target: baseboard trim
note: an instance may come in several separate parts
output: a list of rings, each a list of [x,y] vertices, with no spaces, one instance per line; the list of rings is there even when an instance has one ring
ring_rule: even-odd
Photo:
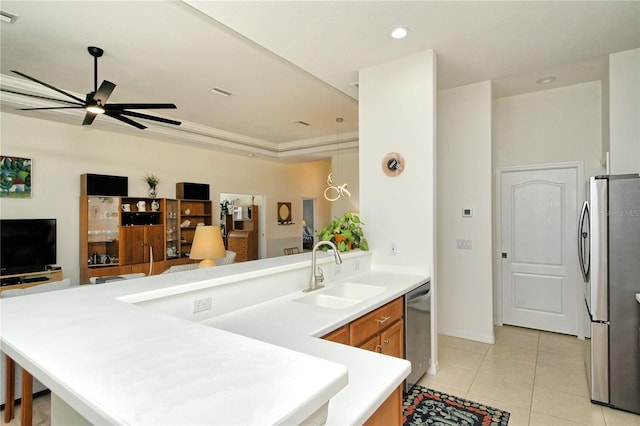
[[[439,328],[438,333],[443,335],[465,339],[490,344],[495,344],[495,334],[488,335],[471,333],[465,331],[453,329],[445,328]]]

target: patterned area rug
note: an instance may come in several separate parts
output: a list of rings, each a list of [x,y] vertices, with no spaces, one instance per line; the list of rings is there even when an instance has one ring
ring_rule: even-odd
[[[403,406],[405,426],[419,425],[442,426],[454,426],[458,425],[467,426],[504,426],[508,424],[510,413],[505,411],[478,403],[453,396],[421,386],[415,385],[405,397]]]

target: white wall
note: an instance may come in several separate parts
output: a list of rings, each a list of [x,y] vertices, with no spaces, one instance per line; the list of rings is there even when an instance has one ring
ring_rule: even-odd
[[[366,232],[371,245],[375,248],[374,263],[420,268],[431,273],[434,265],[434,208],[435,174],[434,160],[435,150],[435,79],[434,70],[435,56],[431,50],[359,71],[360,151],[360,208],[362,220],[367,224]],[[384,156],[390,152],[398,152],[406,159],[405,171],[397,177],[389,177],[383,173],[381,166]],[[389,251],[390,243],[397,244],[397,256],[392,256]]]
[[[579,161],[584,161],[585,180],[588,176],[604,173],[604,159],[602,155],[602,106],[601,85],[599,80],[560,88],[495,99],[493,103],[493,167],[499,167]]]
[[[610,174],[640,173],[640,48],[612,54],[609,58],[610,96],[609,102],[610,116]]]
[[[360,159],[360,206],[361,218],[366,224],[365,233],[373,250],[372,264],[389,265],[432,274],[432,344],[430,373],[437,372],[437,313],[435,300],[437,296],[437,276],[435,266],[435,53],[431,50],[362,70],[359,75]],[[389,177],[382,172],[382,159],[390,152],[398,152],[406,159],[405,171],[397,177]],[[392,242],[397,245],[397,256],[392,256],[388,250]]]
[[[112,133],[85,126],[64,124],[40,119],[29,118],[9,113],[1,113],[0,117],[2,124],[0,131],[0,154],[33,158],[33,197],[29,199],[0,199],[0,217],[5,218],[56,218],[58,222],[58,264],[63,267],[65,276],[77,284],[79,277],[79,211],[80,175],[86,173],[129,176],[129,194],[144,196],[148,188],[141,178],[148,172],[159,176],[158,197],[175,198],[175,182],[194,182],[210,184],[210,194],[214,207],[214,218],[219,216],[219,192],[226,192],[264,195],[266,225],[264,230],[267,240],[287,237],[293,232],[298,235],[299,228],[277,226],[277,201],[292,201],[293,221],[301,223],[301,196],[318,196],[318,220],[329,220],[331,206],[322,198],[326,177],[330,169],[330,161],[322,161],[289,165],[149,139]]]
[[[438,305],[438,330],[442,334],[494,344],[493,318],[492,231],[491,103],[491,82],[488,81],[438,92],[437,97],[437,182],[437,235]],[[457,248],[457,239],[472,239],[472,250]],[[462,217],[462,209],[468,207],[473,209],[473,216],[469,218]]]

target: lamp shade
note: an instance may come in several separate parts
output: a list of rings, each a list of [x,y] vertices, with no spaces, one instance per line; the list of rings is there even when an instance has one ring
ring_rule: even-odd
[[[202,267],[216,266],[215,258],[220,258],[225,257],[226,253],[222,237],[221,231],[219,226],[197,226],[196,229],[189,256],[190,259],[203,259],[199,266]]]

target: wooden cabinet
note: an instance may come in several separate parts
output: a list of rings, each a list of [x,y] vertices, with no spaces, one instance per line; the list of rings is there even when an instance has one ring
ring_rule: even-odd
[[[404,321],[403,317],[404,307],[404,298],[400,297],[336,330],[324,336],[323,339],[358,347],[362,349],[400,358],[404,358]],[[397,388],[367,421],[365,425],[402,425],[402,385]]]
[[[364,341],[369,339],[374,336],[379,336],[380,333],[398,321],[402,319],[403,313],[403,299],[399,298],[353,321],[350,325],[350,341],[353,346],[358,346]]]
[[[346,325],[330,333],[323,337],[323,339],[338,343],[349,345],[349,325]]]
[[[158,199],[143,197],[129,197],[93,196],[81,195],[80,202],[80,283],[84,284],[89,283],[91,277],[107,276],[142,272],[146,273],[160,273],[170,266],[190,262],[188,256],[197,225],[201,223],[207,225],[212,225],[212,202],[203,200],[190,200]]]
[[[376,411],[364,424],[366,426],[399,426],[403,424],[403,411],[402,413],[403,395],[402,386],[398,386],[393,392]]]
[[[151,256],[153,256],[153,261],[159,261],[164,260],[164,250],[165,234],[163,225],[141,225],[136,226],[128,226],[122,227],[120,234],[120,242],[121,246],[120,255],[120,263],[124,265],[143,263],[147,263],[151,261]]]
[[[228,250],[236,252],[235,262],[240,262],[258,259],[258,206],[253,205],[249,206],[234,206],[232,218],[233,228],[227,235],[227,246]]]

